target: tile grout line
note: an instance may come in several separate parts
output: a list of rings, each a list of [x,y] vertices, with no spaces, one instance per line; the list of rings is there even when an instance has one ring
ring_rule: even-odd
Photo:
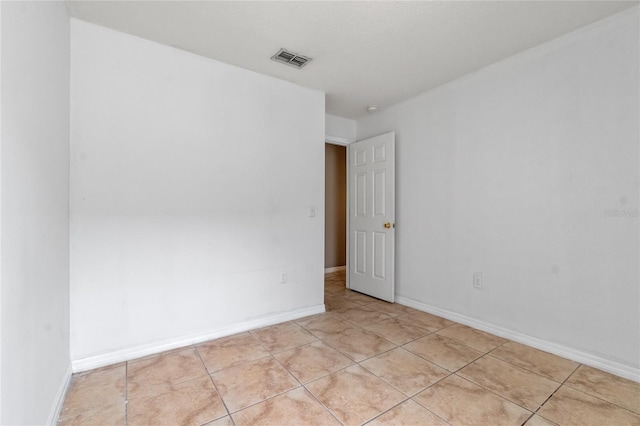
[[[540,404],[540,406],[536,409],[535,413],[536,413],[556,394],[561,387],[565,385],[566,381],[573,375],[582,364],[578,364],[574,369],[560,384],[544,402]]]
[[[454,374],[444,368],[440,367],[449,374],[437,380],[426,387],[411,395],[407,395],[407,399],[412,399],[419,394],[430,388],[440,382],[444,380]],[[361,367],[381,380],[404,395],[406,395],[406,393],[389,382],[374,372],[361,365]],[[401,404],[401,403],[397,404],[396,406]],[[430,361],[424,360],[428,362]]]
[[[212,376],[216,374],[220,373],[229,369],[239,367],[249,363],[265,359],[266,358],[272,356],[269,352],[267,355],[261,356],[258,358],[239,361],[235,363],[230,366],[217,370],[213,371],[206,370],[208,375]]]
[[[210,379],[214,386],[226,410],[229,417],[235,426],[235,421],[233,420],[232,415],[259,404],[277,397],[304,386],[302,384],[287,368],[283,366],[280,362],[257,338],[251,331],[253,330],[248,330],[247,333],[266,351],[268,355],[252,360],[245,361],[240,363],[217,371],[213,373],[209,373],[196,346],[196,351],[206,369]],[[276,361],[291,377],[298,382],[299,386],[287,390],[247,406],[235,411],[231,412],[219,391],[217,386],[214,381],[212,375],[223,371],[229,369],[267,358],[269,357]],[[313,342],[307,343],[312,345]],[[265,329],[269,327],[261,327]]]
[[[395,347],[377,354],[371,356],[359,361],[351,360],[356,363],[354,364],[359,366],[369,373],[405,396],[403,400],[388,409],[368,420],[364,423],[369,423],[379,417],[398,406],[410,400],[417,395],[422,392],[454,374],[448,370],[433,362],[422,357],[418,357],[442,369],[447,372],[447,375],[439,379],[425,388],[412,395],[408,396],[402,391],[375,373],[374,373],[361,364],[366,361],[392,351],[399,348],[413,355],[418,356],[418,355],[402,347],[403,346],[427,336],[433,334],[454,324],[439,328],[433,331],[430,331],[423,327],[419,326],[414,326],[428,332],[427,334],[408,341],[402,344],[395,343],[388,340],[374,331],[368,329],[347,319],[342,320],[356,325],[358,327],[363,330],[374,334],[383,340],[394,345]],[[408,325],[413,326],[412,324],[404,321],[400,318],[403,314],[399,314],[395,316],[392,316],[387,313],[378,310],[372,307],[371,311],[381,313],[389,316],[389,318],[385,318],[374,322],[378,323],[392,319],[395,319]],[[343,352],[327,343],[323,341],[324,343],[341,353]],[[433,413],[437,417],[441,419],[448,424],[445,420]],[[424,407],[423,408],[432,413],[428,408]],[[501,344],[507,343],[505,341]],[[330,338],[336,336],[331,336]]]
[[[514,367],[519,369],[541,377],[554,382],[562,384],[573,374],[574,370],[561,382],[553,378],[544,375],[530,369],[515,364],[509,361],[491,353],[492,351],[486,354],[486,355],[490,356],[495,359],[509,364]]]
[[[172,356],[177,354],[181,352],[191,351],[196,349],[194,345],[189,345],[176,349],[172,349],[168,351],[160,353],[149,358],[145,361],[150,361],[153,359],[162,357],[167,356]],[[172,382],[172,385],[179,385],[197,380],[204,376],[209,374],[205,365],[205,371],[202,375],[193,377],[182,378],[182,377]],[[136,398],[141,397],[148,397],[154,395],[159,395],[167,393],[172,392],[172,390],[162,390],[158,391],[153,389],[148,391],[141,393],[135,396]],[[128,361],[126,363],[127,372],[128,374]],[[127,390],[127,401],[128,399],[128,388]],[[138,360],[133,363],[137,364],[139,360]],[[145,369],[149,367],[149,366],[142,368]],[[199,356],[199,353],[196,354]],[[128,384],[128,377],[127,382]]]
[[[341,352],[331,346],[327,344],[322,340],[318,339],[318,340],[297,347],[290,350],[306,347],[310,346],[319,342],[326,346],[330,349],[335,351],[341,356],[351,363],[349,365],[334,371],[327,373],[308,381],[305,383],[301,382],[293,373],[290,369],[283,365],[283,369],[284,368],[301,383],[302,386],[306,388],[306,385],[310,383],[333,374],[344,370],[355,365],[358,365],[358,363],[345,355]],[[278,353],[280,354],[286,352],[286,351]]]
[[[232,414],[236,414],[255,406],[283,395],[294,390],[305,387],[302,385],[300,385],[274,395],[264,399],[241,408],[233,412],[229,411],[229,417],[231,418]]]
[[[568,388],[581,393],[597,399],[618,408],[622,409],[631,413],[637,416],[640,416],[640,412],[636,412],[632,410],[613,402],[604,399],[600,397],[576,388],[566,383],[575,373],[579,368],[586,365],[580,363],[572,372],[561,384],[555,392],[537,409],[539,410],[553,396],[564,386]]]
[[[525,426],[529,420],[531,420],[536,414],[534,411],[523,423],[522,422],[520,426]]]
[[[347,369],[356,365],[359,366],[369,373],[373,375],[377,378],[381,380],[386,384],[388,383],[381,378],[360,365],[356,362],[352,360],[354,363],[348,366],[314,379],[302,385],[309,394],[310,394],[341,424],[343,424],[324,403],[317,398],[306,386],[312,383],[334,374],[341,372]],[[365,421],[362,425],[368,423],[374,419],[398,405],[406,401],[412,397],[407,397],[400,402],[389,409],[379,414],[370,419]],[[393,386],[389,384],[393,389],[398,389]],[[405,396],[404,392],[398,391]]]
[[[519,403],[499,394],[496,392],[478,383],[467,378],[457,374],[458,372],[482,358],[486,356],[491,356],[490,351],[486,353],[460,368],[453,373],[458,377],[478,386],[487,391],[520,407],[533,414],[526,420],[528,421],[542,406],[547,401],[559,390],[562,385],[561,384],[553,391],[549,397],[534,410],[528,408],[523,406]],[[544,378],[546,377],[540,375],[536,373],[532,373]],[[520,368],[510,363],[509,364],[516,368]],[[551,380],[556,383],[560,383],[559,382]]]
[[[128,391],[129,377],[128,373],[129,361],[128,361],[126,362],[125,363],[125,426],[128,426],[128,414],[129,408],[128,395]]]
[[[464,380],[485,390],[486,391],[491,393],[496,396],[517,406],[532,414],[532,415],[536,413],[536,411],[530,409],[523,406],[519,403],[512,400],[496,393],[496,392],[470,380],[464,377],[457,374],[457,372],[453,374],[459,378]]]
[[[593,397],[619,408],[623,409],[637,415],[635,412],[619,405],[590,394],[586,392],[581,391],[570,386],[566,382],[575,372],[583,364],[579,364],[561,383],[526,369],[522,368],[502,359],[492,355],[490,351],[461,368],[454,373],[456,376],[466,380],[496,395],[521,407],[526,410],[531,412],[531,410],[514,401],[499,394],[477,383],[459,375],[457,373],[464,368],[483,357],[488,356],[498,359],[509,364],[518,369],[520,369],[539,376],[546,379],[559,384],[557,388],[533,411],[531,416],[527,420],[528,422],[535,414],[539,415],[538,412],[563,386],[567,386],[569,388]],[[526,424],[526,420],[523,424]],[[547,420],[545,417],[541,416]]]
[[[415,355],[427,361],[432,363],[437,366],[449,372],[451,373],[449,374],[454,374],[481,358],[485,356],[487,354],[482,354],[479,356],[473,359],[467,363],[463,366],[453,371],[452,371],[444,366],[441,365],[434,361],[427,358],[426,358],[420,354],[412,352],[412,351],[406,348],[405,349],[403,344],[402,348]],[[410,342],[406,344],[413,343],[411,342]],[[480,352],[478,351],[476,350],[476,352]],[[418,340],[420,339],[415,339]]]
[[[548,377],[542,375],[538,373],[514,364],[508,361],[491,354],[490,352],[485,355],[506,363],[517,369],[521,370],[558,384],[557,388],[553,391],[549,397],[537,408],[535,412],[549,399],[559,390],[573,373],[575,369],[561,382]],[[577,368],[580,366],[576,367]]]
[[[538,415],[543,418],[547,420],[546,418],[539,414],[538,413],[541,408],[562,388],[567,380],[573,375],[582,364],[578,364],[578,365],[564,380],[551,394],[548,398],[543,401],[540,405],[534,412],[527,421],[533,417],[533,416]]]
[[[370,423],[381,416],[392,410],[400,405],[405,403],[410,400],[411,400],[412,397],[408,396],[402,392],[401,392],[405,398],[399,402],[388,409],[378,414],[362,423],[363,426]]]
[[[231,415],[230,411],[227,406],[212,376],[203,360],[201,355],[196,345],[194,345],[194,348],[197,355],[205,369],[210,380],[227,413],[227,415],[232,421],[234,425],[235,423],[231,417]],[[213,421],[217,420],[218,419],[214,419]]]
[[[418,401],[413,398],[416,396],[412,397],[411,396],[411,400],[417,404],[421,407],[432,413],[437,417],[440,419],[442,419],[446,424],[451,425],[451,423],[442,417],[432,411],[427,407],[422,404]]]
[[[330,414],[339,424],[344,425],[329,408],[317,398],[315,394],[313,394],[310,390],[305,387],[307,386],[303,384],[302,386],[305,391],[324,408],[324,410]],[[325,377],[327,376],[322,376]]]
[[[277,358],[276,358],[274,354],[271,354],[272,358],[292,377],[301,387],[304,387],[304,385],[288,368],[283,365],[281,361]],[[315,343],[313,342],[312,342],[308,344]],[[294,349],[298,348],[296,347],[297,348],[292,348]]]
[[[404,347],[406,345],[420,339],[437,333],[440,331],[455,325],[459,323],[454,322],[447,326],[439,328],[425,335],[412,340],[400,345],[391,342],[371,330],[367,330],[364,326],[360,326],[348,320],[344,319],[343,320],[355,325],[364,330],[369,331],[377,335],[384,340],[395,345],[397,347],[369,357],[357,362],[352,360],[358,364],[367,360],[383,354],[397,348],[401,348],[447,371],[451,374],[454,374],[461,369],[483,357],[492,351],[508,342],[509,340],[501,343],[497,346],[488,351],[481,351],[468,345],[465,343],[458,340],[446,336],[438,335],[439,337],[454,341],[472,349],[477,352],[482,354],[462,367],[453,372],[442,366],[430,360],[412,352]],[[406,323],[404,324],[413,325],[399,317],[405,315],[412,315],[409,313],[405,314],[401,314],[396,317],[387,318],[376,322],[377,323],[391,319],[399,319],[397,320]],[[339,349],[335,348],[328,343],[325,343],[328,345],[342,353]],[[421,326],[415,326],[427,331],[427,329]]]
[[[491,356],[491,357],[507,363],[517,369],[519,369],[559,384],[557,388],[533,411],[531,415],[523,424],[523,425],[534,416],[545,403],[554,396],[557,391],[559,391],[562,386],[566,386],[572,389],[577,390],[566,384],[565,383],[575,372],[582,364],[580,364],[561,382],[560,382],[536,372],[530,370],[516,365],[495,355],[492,354],[495,350],[510,342],[508,339],[494,348],[486,352],[452,373],[459,377],[479,386],[488,391],[517,405],[531,412],[530,408],[524,407],[520,404],[493,391],[475,382],[456,374],[461,370],[473,363],[486,356]],[[590,394],[583,392],[588,395],[595,397],[618,407],[634,413],[633,411]],[[460,340],[448,338],[447,336],[440,336],[460,343],[477,351],[477,349],[470,347]],[[566,358],[559,357],[559,358],[566,359]],[[414,354],[419,356],[419,354]]]

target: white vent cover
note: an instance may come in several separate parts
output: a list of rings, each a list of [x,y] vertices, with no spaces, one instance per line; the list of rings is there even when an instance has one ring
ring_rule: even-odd
[[[272,60],[280,62],[297,68],[301,68],[305,66],[309,62],[313,59],[288,51],[282,47],[276,54],[271,57]]]

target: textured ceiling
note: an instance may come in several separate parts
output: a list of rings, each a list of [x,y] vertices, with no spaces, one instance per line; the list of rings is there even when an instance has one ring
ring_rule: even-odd
[[[366,114],[366,105],[375,104],[382,108],[411,97],[497,61],[637,4],[636,1],[518,1],[328,2],[265,2],[171,1],[68,1],[70,13],[74,17],[295,83],[326,92],[327,113],[349,118],[357,118]],[[271,57],[281,46],[314,59],[302,70],[271,61]]]

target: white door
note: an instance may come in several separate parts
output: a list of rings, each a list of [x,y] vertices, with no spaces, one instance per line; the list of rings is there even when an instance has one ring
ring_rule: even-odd
[[[395,134],[392,132],[353,143],[349,145],[349,226],[349,285],[351,289],[390,302],[394,302],[394,262],[395,240]]]

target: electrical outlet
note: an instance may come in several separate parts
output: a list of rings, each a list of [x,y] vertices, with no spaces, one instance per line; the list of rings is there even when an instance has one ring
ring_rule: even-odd
[[[473,287],[477,289],[482,289],[483,287],[483,273],[481,272],[474,272],[473,277]]]
[[[287,276],[286,272],[282,272],[284,273],[281,273],[280,279],[280,283],[286,283],[287,281]]]

